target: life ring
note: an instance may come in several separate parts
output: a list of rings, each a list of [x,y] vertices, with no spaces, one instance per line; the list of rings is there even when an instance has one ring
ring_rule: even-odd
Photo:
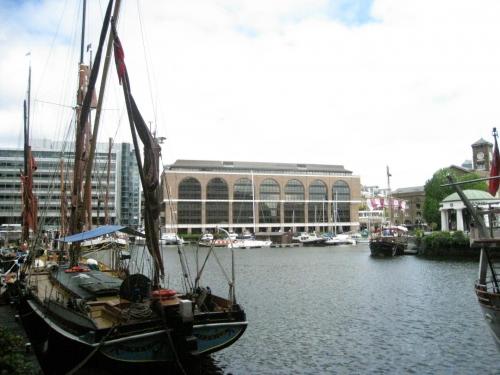
[[[84,272],[88,272],[91,270],[88,268],[84,267],[77,265],[78,266],[74,266],[65,270],[65,273],[69,273]]]
[[[177,294],[176,290],[170,289],[158,289],[151,292],[153,299],[164,300],[174,299]]]

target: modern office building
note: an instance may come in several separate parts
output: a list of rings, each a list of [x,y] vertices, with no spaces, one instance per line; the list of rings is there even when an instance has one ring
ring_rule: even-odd
[[[118,146],[120,150],[117,157],[119,160],[119,173],[117,193],[117,202],[119,202],[119,207],[117,207],[117,216],[120,224],[134,228],[141,228],[141,190],[139,172],[135,152],[129,143],[123,143]]]
[[[181,233],[201,233],[205,231],[212,231],[218,226],[237,232],[247,231],[255,232],[314,231],[357,230],[359,226],[358,217],[358,208],[360,201],[360,178],[340,165],[327,165],[253,162],[219,161],[178,160],[173,164],[165,167],[162,176],[165,215],[164,224],[168,230],[175,230]]]
[[[140,208],[139,180],[134,156],[129,144],[114,144],[109,154],[109,143],[97,143],[96,152],[92,177],[92,202],[93,224],[104,224],[105,210],[105,198],[108,194],[108,212],[110,223],[121,223],[127,225],[139,224]],[[34,193],[38,201],[38,217],[44,228],[58,230],[61,222],[61,196],[65,190],[68,215],[71,205],[72,168],[74,160],[74,156],[72,144],[46,140],[32,140],[32,152],[38,168],[34,173]],[[24,169],[24,157],[22,148],[1,148],[0,153],[0,224],[20,224],[22,208],[20,171]],[[108,159],[110,160],[109,179],[108,184]]]

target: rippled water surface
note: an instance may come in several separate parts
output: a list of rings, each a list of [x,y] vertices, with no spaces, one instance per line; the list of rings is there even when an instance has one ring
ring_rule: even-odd
[[[477,274],[477,261],[444,261],[426,260],[413,256],[390,258],[371,258],[366,244],[351,247],[311,247],[272,249],[236,250],[236,290],[238,301],[245,308],[249,325],[244,335],[232,346],[212,356],[217,372],[225,374],[423,374],[500,374],[500,355],[484,321],[472,287]],[[201,285],[209,285],[215,294],[227,296],[227,284],[215,260],[211,259],[203,276]],[[164,253],[171,286],[181,289],[177,249],[165,246]],[[230,249],[216,249],[219,258],[229,272]],[[185,247],[191,273],[195,271],[195,248]]]

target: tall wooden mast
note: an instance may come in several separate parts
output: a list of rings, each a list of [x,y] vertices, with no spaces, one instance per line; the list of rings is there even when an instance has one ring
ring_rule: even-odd
[[[23,192],[22,196],[23,198],[22,230],[22,236],[21,240],[24,242],[29,240],[29,231],[30,227],[28,218],[29,212],[29,195],[27,194],[28,184],[29,184],[28,177],[30,172],[29,167],[30,162],[29,161],[31,155],[29,142],[30,112],[30,104],[31,82],[31,63],[29,69],[28,80],[27,99],[24,100],[24,169],[22,181],[23,182],[22,186]]]
[[[95,154],[97,140],[100,122],[102,107],[104,96],[108,72],[111,59],[113,43],[113,39],[110,37],[108,41],[102,75],[100,88],[99,92],[93,131],[89,146],[88,158],[85,169],[85,188],[83,200],[87,209],[87,218],[91,225],[91,220],[92,216],[91,209],[91,189],[90,189],[92,177],[92,170]],[[116,0],[113,12],[113,19],[116,21],[118,17],[120,8],[121,0]],[[98,222],[99,218],[97,218]]]
[[[86,134],[88,134],[86,126],[90,113],[91,102],[99,70],[103,46],[107,34],[113,1],[109,1],[100,35],[99,44],[95,58],[94,67],[91,72],[87,87],[80,85],[78,96],[82,98],[81,106],[78,104],[77,114],[78,120],[76,129],[74,169],[71,203],[71,214],[69,230],[70,234],[78,233],[82,231],[85,219],[84,214],[84,204],[82,194],[83,173],[86,168],[86,164],[89,150],[84,148]],[[79,244],[74,244],[70,252],[70,265],[74,266],[78,264],[79,256]],[[82,70],[83,64],[80,64],[80,81],[82,84]],[[85,43],[82,37],[82,45]]]

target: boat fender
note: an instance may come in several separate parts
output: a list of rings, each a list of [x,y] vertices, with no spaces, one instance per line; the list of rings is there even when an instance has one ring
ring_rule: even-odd
[[[95,270],[99,270],[99,265],[98,261],[92,258],[88,258],[86,262],[89,269]]]

